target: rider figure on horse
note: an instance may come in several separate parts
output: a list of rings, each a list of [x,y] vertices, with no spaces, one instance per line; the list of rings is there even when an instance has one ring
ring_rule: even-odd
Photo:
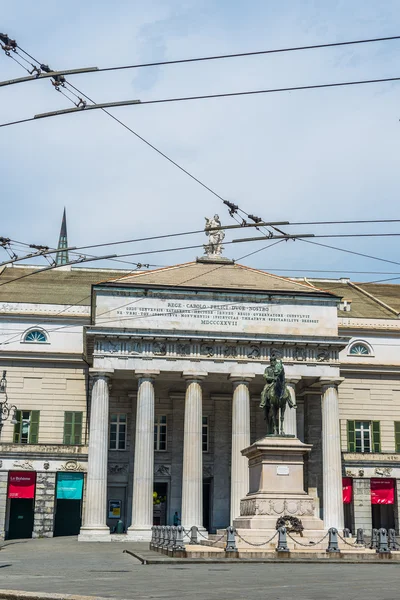
[[[293,402],[285,381],[285,374],[284,367],[281,360],[272,355],[270,359],[270,365],[266,367],[263,376],[266,382],[261,394],[261,400],[260,407],[264,410],[267,423],[267,434],[272,435],[284,435],[283,425],[286,406],[287,404],[291,408],[298,408]]]

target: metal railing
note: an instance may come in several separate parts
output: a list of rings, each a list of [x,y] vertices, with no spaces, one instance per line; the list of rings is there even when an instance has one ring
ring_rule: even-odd
[[[238,552],[236,537],[250,547],[258,548],[265,546],[277,538],[275,550],[278,553],[289,553],[288,538],[298,546],[312,548],[324,542],[328,538],[326,553],[340,553],[339,541],[355,550],[360,549],[374,549],[378,553],[389,554],[393,551],[400,550],[400,544],[397,540],[395,529],[387,530],[383,528],[372,530],[371,541],[368,547],[365,541],[364,532],[362,528],[357,529],[357,535],[355,541],[351,542],[348,532],[344,529],[343,536],[333,526],[319,540],[309,540],[307,544],[301,542],[296,538],[284,527],[279,527],[273,535],[267,539],[260,542],[253,542],[247,539],[237,532],[235,528],[231,526],[227,527],[222,535],[213,540],[209,540],[198,527],[193,526],[188,530],[181,526],[153,526],[150,549],[173,555],[186,552],[186,545],[199,545],[199,536],[207,540],[207,546],[214,546],[223,540],[225,555],[228,556]]]

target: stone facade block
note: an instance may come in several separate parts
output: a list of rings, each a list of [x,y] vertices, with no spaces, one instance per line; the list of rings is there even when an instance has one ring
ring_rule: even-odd
[[[47,473],[38,473],[36,485],[35,507],[34,524],[32,537],[36,538],[43,537],[52,537],[53,535],[55,500],[56,473],[52,472]]]

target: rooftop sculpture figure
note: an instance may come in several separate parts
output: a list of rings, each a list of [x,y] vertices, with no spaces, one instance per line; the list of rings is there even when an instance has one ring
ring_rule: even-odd
[[[221,227],[220,217],[216,214],[213,218],[206,218],[205,232],[209,239],[209,243],[204,245],[204,249],[207,256],[211,258],[214,257],[221,257],[223,248],[222,243],[225,237],[225,233],[222,229],[216,230],[211,228]]]

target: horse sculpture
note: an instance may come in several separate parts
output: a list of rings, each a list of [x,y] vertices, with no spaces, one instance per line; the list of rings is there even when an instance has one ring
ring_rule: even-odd
[[[264,376],[266,383],[262,391],[260,407],[264,410],[264,418],[267,423],[267,435],[284,435],[284,416],[287,404],[292,408],[297,408],[295,404],[293,403],[285,381],[285,372],[282,362],[273,356],[270,360],[270,365],[265,369]]]

